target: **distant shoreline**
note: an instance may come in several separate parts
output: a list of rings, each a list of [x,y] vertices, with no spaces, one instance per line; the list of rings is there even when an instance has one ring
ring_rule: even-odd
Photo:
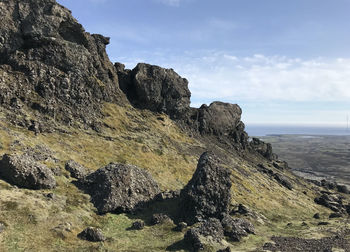
[[[246,129],[247,133],[251,136],[268,136],[291,135],[314,136],[346,136],[350,135],[350,131],[343,127],[339,127],[331,126],[333,127],[323,126],[297,126],[275,125],[251,125],[247,124]]]

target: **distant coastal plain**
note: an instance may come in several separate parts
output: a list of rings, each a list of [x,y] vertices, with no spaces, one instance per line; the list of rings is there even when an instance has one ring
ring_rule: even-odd
[[[271,143],[273,147],[274,152],[279,155],[280,159],[287,161],[289,165],[296,174],[307,178],[320,180],[324,178],[328,180],[335,181],[341,184],[345,184],[350,186],[350,133],[342,129],[344,133],[342,136],[340,128],[335,135],[322,134],[320,128],[318,128],[317,134],[308,134],[304,132],[301,134],[272,134],[258,137],[264,141]],[[323,131],[323,133],[330,132],[329,128],[328,131]]]

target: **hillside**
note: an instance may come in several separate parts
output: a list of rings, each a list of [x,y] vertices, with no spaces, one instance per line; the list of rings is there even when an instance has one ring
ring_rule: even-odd
[[[71,15],[70,11],[52,0],[0,1],[0,146],[0,177],[0,246],[3,251],[193,251],[197,245],[184,241],[185,234],[198,238],[206,251],[215,251],[229,247],[234,251],[261,251],[264,244],[271,241],[272,236],[311,238],[329,237],[348,228],[349,195],[336,190],[316,185],[294,175],[285,163],[277,158],[270,145],[248,136],[241,120],[241,110],[238,105],[219,102],[197,108],[190,108],[190,92],[187,81],[172,70],[141,63],[129,71],[120,63],[111,64],[105,50],[110,39],[101,35],[89,34]],[[92,242],[82,239],[80,234],[86,227],[99,227],[105,237],[104,241]],[[78,163],[83,175],[75,176],[66,166],[70,159]],[[344,243],[327,242],[327,246],[346,249],[348,234],[344,233]],[[162,212],[172,219],[161,220],[154,226],[152,215]],[[145,226],[141,231],[131,227],[136,220],[145,221]],[[174,230],[183,220],[191,226]],[[247,229],[242,233],[243,225],[254,226],[254,234]],[[338,218],[328,218],[333,213],[339,213]],[[215,239],[207,238],[220,226],[214,233]],[[242,225],[231,224],[238,219]],[[214,228],[208,231],[204,229],[206,225]],[[318,212],[321,219],[312,218]],[[228,227],[224,231],[221,225]]]

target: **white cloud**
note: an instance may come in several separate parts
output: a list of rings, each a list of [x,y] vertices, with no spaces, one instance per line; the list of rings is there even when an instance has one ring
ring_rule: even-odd
[[[189,80],[192,93],[194,98],[206,100],[211,99],[232,100],[255,100],[262,101],[267,100],[296,101],[349,101],[350,97],[350,59],[329,59],[319,58],[306,60],[277,56],[254,55],[249,57],[238,57],[227,53],[211,52],[209,54],[181,59],[175,59],[175,62],[168,61],[168,65],[172,65],[172,67]]]
[[[180,4],[181,0],[156,0],[157,2],[170,6],[176,7],[180,6]]]

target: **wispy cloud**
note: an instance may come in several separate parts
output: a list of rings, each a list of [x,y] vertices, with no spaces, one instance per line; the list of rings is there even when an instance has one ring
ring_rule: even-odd
[[[156,2],[170,6],[176,7],[180,6],[181,0],[155,0]]]

